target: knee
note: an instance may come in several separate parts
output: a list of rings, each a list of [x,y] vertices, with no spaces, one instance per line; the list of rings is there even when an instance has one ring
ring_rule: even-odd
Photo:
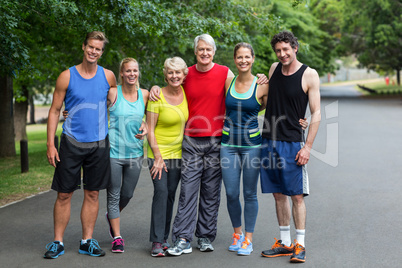
[[[69,193],[63,193],[59,192],[57,196],[57,201],[62,203],[66,203],[71,201],[71,198],[73,194],[73,192]]]
[[[293,205],[297,206],[301,206],[304,205],[304,196],[302,195],[296,195],[291,197],[292,199],[292,201]]]
[[[98,201],[99,193],[99,191],[93,191],[85,190],[84,193],[84,198],[89,201],[96,202]]]
[[[256,191],[255,191],[247,190],[249,191],[244,191],[243,196],[244,194],[244,199],[246,202],[249,201],[253,201],[257,200],[257,195]]]
[[[281,193],[273,193],[273,196],[276,202],[281,203],[287,202],[288,198],[287,196]]]
[[[226,189],[226,193],[227,199],[232,201],[235,200],[239,199],[240,193],[238,190],[234,189]]]

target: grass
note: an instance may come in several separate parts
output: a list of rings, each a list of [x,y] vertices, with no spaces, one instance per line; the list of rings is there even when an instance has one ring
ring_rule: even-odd
[[[19,142],[16,142],[16,147],[17,157],[0,158],[0,206],[4,205],[11,202],[23,199],[24,198],[50,189],[51,184],[54,171],[54,168],[49,165],[46,156],[47,147],[46,146],[46,124],[39,124],[35,125],[27,125],[28,144],[29,166],[29,172],[25,173],[21,173],[20,158],[20,146]],[[60,124],[56,135],[60,136],[62,130]]]
[[[376,91],[377,94],[391,94],[402,93],[402,86],[394,85],[386,85],[384,81],[378,81],[380,82],[369,83],[365,83],[364,86],[371,89]]]

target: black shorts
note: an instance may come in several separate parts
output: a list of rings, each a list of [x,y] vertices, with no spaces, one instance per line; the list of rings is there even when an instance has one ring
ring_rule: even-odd
[[[60,160],[56,167],[51,188],[59,192],[69,193],[81,188],[81,166],[83,169],[83,187],[85,190],[96,191],[105,189],[109,186],[111,178],[110,159],[110,146],[108,136],[103,140],[95,142],[85,143],[78,142],[72,138],[62,133],[61,137],[59,154]]]

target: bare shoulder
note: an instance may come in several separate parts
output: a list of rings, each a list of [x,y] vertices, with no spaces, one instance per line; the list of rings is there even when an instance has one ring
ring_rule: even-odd
[[[68,87],[70,79],[70,70],[68,69],[61,73],[57,79],[56,84],[56,90],[62,90],[66,91]]]
[[[146,89],[141,89],[141,90],[144,100],[148,100],[149,98],[149,91]]]
[[[319,84],[320,82],[318,73],[316,70],[309,67],[307,67],[307,68],[303,74],[302,81],[302,85],[303,89],[306,93],[308,92],[315,91],[319,91]]]
[[[306,70],[305,69],[304,75],[307,77],[305,78],[313,79],[311,80],[315,79],[319,79],[319,76],[317,71],[316,70],[309,67],[308,66]]]
[[[108,82],[111,87],[113,87],[117,85],[116,80],[116,78],[114,74],[111,70],[107,69],[104,69],[105,75]]]
[[[269,72],[269,77],[270,79],[272,75],[279,63],[280,62],[274,62],[271,66]]]

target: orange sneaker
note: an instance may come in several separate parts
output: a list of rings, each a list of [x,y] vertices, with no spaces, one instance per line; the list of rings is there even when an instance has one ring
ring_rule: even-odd
[[[290,262],[295,263],[304,263],[306,258],[305,253],[305,247],[304,247],[301,245],[295,240],[295,244],[293,253],[290,259]]]
[[[278,240],[275,238],[274,238],[276,241],[274,245],[270,249],[263,251],[262,251],[261,255],[265,257],[273,257],[290,256],[293,254],[294,250],[294,246],[292,243],[289,247],[283,244],[282,245],[282,240]]]

